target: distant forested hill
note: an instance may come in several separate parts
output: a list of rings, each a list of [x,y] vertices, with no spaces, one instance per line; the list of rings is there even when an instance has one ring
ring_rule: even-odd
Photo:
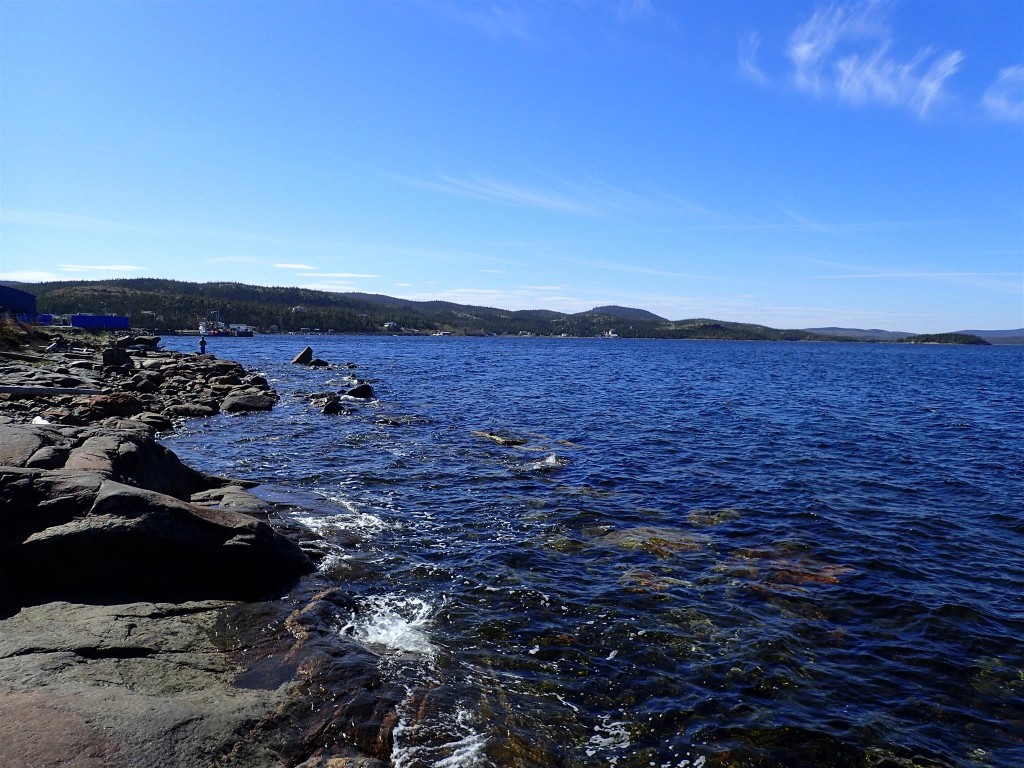
[[[921,334],[912,336],[898,340],[902,343],[923,344],[950,344],[973,345],[989,345],[989,342],[979,336],[961,333],[946,333],[942,334]]]
[[[512,311],[440,301],[414,301],[376,294],[327,292],[301,288],[257,286],[233,282],[199,283],[151,278],[96,281],[68,281],[13,284],[35,295],[40,313],[109,313],[129,316],[134,327],[160,330],[195,329],[204,318],[248,325],[258,330],[287,332],[314,329],[344,333],[372,333],[395,332],[394,326],[384,327],[386,323],[396,323],[405,333],[446,331],[457,334],[516,334],[594,336],[613,331],[622,338],[726,339],[731,340],[834,340],[838,337],[806,330],[780,330],[764,326],[700,318],[672,322],[645,310],[618,306],[603,306],[584,312],[570,314],[547,310]]]

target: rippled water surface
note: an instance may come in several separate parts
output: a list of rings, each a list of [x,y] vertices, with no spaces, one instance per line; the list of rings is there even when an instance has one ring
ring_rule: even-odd
[[[192,420],[166,442],[202,469],[257,479],[278,496],[306,505],[300,519],[332,544],[321,570],[359,594],[361,611],[339,619],[339,642],[361,642],[378,653],[383,670],[410,691],[395,733],[397,766],[1001,766],[1024,766],[1024,348],[605,340],[328,337],[211,339],[210,351],[265,372],[283,398],[273,413]],[[349,415],[324,416],[309,396],[350,386],[347,370],[294,367],[288,362],[307,343],[331,363],[355,362],[378,396]],[[195,339],[167,339],[169,348],[191,349]],[[519,439],[502,445],[486,434]]]

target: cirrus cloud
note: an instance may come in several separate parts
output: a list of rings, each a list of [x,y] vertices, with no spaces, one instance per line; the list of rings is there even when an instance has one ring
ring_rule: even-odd
[[[927,117],[934,105],[943,98],[946,83],[959,69],[966,56],[960,51],[937,52],[931,45],[922,47],[910,58],[903,57],[896,53],[896,44],[881,5],[873,2],[849,5],[837,4],[817,9],[808,20],[797,27],[790,36],[787,54],[793,66],[792,81],[796,88],[822,98],[833,98],[857,106],[873,103],[908,109],[921,118]]]
[[[988,87],[983,96],[982,103],[989,115],[999,120],[1019,121],[1024,120],[1024,66],[1019,65],[1005,68],[1000,70],[998,78]]]

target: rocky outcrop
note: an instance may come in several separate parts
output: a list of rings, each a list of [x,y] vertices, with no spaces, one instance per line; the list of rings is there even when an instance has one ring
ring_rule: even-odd
[[[390,732],[396,706],[405,693],[381,682],[369,653],[353,643],[338,642],[334,625],[351,611],[351,600],[335,591],[299,597],[297,603],[194,601],[173,604],[148,601],[111,605],[54,602],[26,608],[0,623],[0,765],[17,768],[174,766],[178,768],[275,768],[300,765],[306,768],[385,768],[391,747]]]
[[[0,384],[27,384],[0,389],[0,766],[127,768],[142,765],[205,768],[385,768],[398,706],[407,693],[383,682],[374,655],[338,632],[359,608],[351,596],[337,589],[317,594],[326,582],[312,567],[322,545],[310,535],[285,537],[275,521],[277,505],[253,496],[248,482],[213,477],[189,468],[154,437],[181,418],[214,415],[240,406],[271,407],[278,398],[265,379],[227,360],[149,350],[132,352],[127,365],[105,365],[99,355],[54,354],[49,360],[0,360]]]
[[[6,585],[0,600],[13,606],[55,599],[144,599],[251,598],[293,582],[295,578],[314,569],[311,561],[294,542],[275,532],[268,524],[234,510],[261,504],[236,484],[200,473],[184,465],[175,454],[155,441],[151,427],[132,419],[110,419],[100,427],[0,424],[3,465],[0,469],[0,581]],[[208,502],[210,489],[227,485],[235,487],[233,510],[191,503],[194,496]]]
[[[292,359],[291,363],[294,364],[308,365],[313,361],[314,355],[312,347],[307,346]]]
[[[187,501],[193,493],[209,488],[223,481],[194,470],[181,462],[173,452],[156,442],[152,428],[139,419],[119,419],[113,418],[92,427],[67,427],[56,425],[0,424],[0,466],[54,470],[59,469],[95,473],[104,478],[169,495]]]
[[[174,352],[136,350],[130,353],[125,347],[115,347],[94,355],[55,351],[47,360],[49,368],[18,361],[0,362],[0,384],[15,383],[23,386],[0,388],[0,420],[30,420],[36,416],[50,422],[82,426],[113,416],[138,417],[142,413],[153,414],[145,420],[157,428],[168,428],[176,419],[209,416],[223,410],[235,411],[268,410],[276,404],[278,397],[263,376],[246,371],[237,363],[208,356],[190,355]]]
[[[19,607],[53,600],[102,601],[225,599],[252,599],[293,583],[297,577],[314,569],[310,560],[295,543],[274,531],[267,523],[236,511],[207,507],[111,480],[89,471],[4,468],[0,468],[0,580],[5,586],[0,602]]]

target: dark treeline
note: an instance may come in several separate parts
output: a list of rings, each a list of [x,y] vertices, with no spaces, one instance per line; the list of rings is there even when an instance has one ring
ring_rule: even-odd
[[[38,312],[56,314],[115,314],[129,316],[134,327],[161,330],[196,329],[200,321],[215,319],[227,323],[245,324],[259,331],[297,332],[305,328],[338,333],[434,332],[445,331],[455,334],[491,335],[524,334],[585,337],[611,333],[626,338],[822,341],[849,340],[802,330],[781,330],[759,325],[704,319],[670,321],[641,309],[609,306],[574,314],[545,310],[512,311],[438,301],[421,302],[365,293],[338,293],[291,287],[270,287],[231,282],[198,283],[163,279],[143,278],[100,281],[61,281],[18,285],[36,296]],[[928,340],[965,343],[959,340],[937,338]]]

